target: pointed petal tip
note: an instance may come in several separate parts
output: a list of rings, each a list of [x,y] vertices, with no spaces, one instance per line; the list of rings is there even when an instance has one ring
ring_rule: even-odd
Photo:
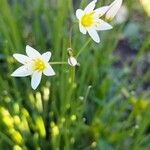
[[[22,75],[16,74],[16,72],[14,72],[9,76],[14,77],[25,77]]]
[[[13,57],[15,58],[15,60],[18,55],[22,55],[23,54],[15,53],[14,52]]]
[[[55,71],[52,75],[53,76],[55,76],[56,75]]]
[[[33,90],[35,90],[39,87],[35,87],[31,86]]]
[[[14,71],[11,75],[11,76],[18,77],[24,77],[28,76],[32,74],[32,70],[29,69],[28,66],[27,66],[24,65],[20,67]]]
[[[27,45],[26,44],[26,49],[31,48],[31,46]]]
[[[88,13],[94,10],[97,0],[94,0],[88,4],[84,10],[85,13]]]
[[[88,32],[91,38],[97,43],[101,42],[100,41],[100,38],[96,30],[92,28],[87,30],[89,31]]]
[[[42,72],[35,72],[32,74],[31,81],[31,85],[32,89],[35,89],[33,90],[37,89],[37,88],[39,85],[41,81],[42,76]]]
[[[100,40],[96,40],[98,41],[94,41],[99,44],[100,42]]]
[[[26,47],[32,47],[30,45],[26,45]]]
[[[17,53],[16,53],[12,55],[14,56],[12,57],[15,57]]]
[[[26,47],[26,53],[29,58],[32,58],[41,57],[41,54],[35,49],[28,45]]]
[[[13,73],[9,76],[14,77],[14,74]]]
[[[49,50],[48,52],[46,52],[42,54],[42,58],[47,62],[50,60],[52,54]]]

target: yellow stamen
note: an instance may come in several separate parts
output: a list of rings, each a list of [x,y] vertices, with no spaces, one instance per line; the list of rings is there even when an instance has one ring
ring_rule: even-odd
[[[42,59],[38,58],[39,59],[35,59],[33,63],[33,68],[34,70],[39,72],[44,70],[46,67],[44,61]]]
[[[88,14],[83,15],[81,19],[81,24],[85,27],[90,27],[93,23],[94,22],[93,19],[93,15],[95,12],[94,11]]]
[[[107,22],[110,22],[114,19],[110,17],[106,17],[103,19]]]

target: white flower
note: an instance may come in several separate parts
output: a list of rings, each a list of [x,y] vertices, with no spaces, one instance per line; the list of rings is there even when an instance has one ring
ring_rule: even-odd
[[[106,20],[107,20],[111,21],[116,15],[120,8],[122,4],[122,1],[124,0],[116,0],[111,4],[110,5],[108,11],[106,13]]]
[[[68,58],[68,63],[69,65],[74,67],[75,66],[78,64],[77,60],[72,56]]]
[[[101,19],[99,18],[101,17],[108,11],[109,7],[110,6],[105,6],[94,10],[97,0],[93,0],[84,10],[78,9],[76,12],[76,17],[78,18],[79,22],[79,28],[81,33],[86,34],[88,32],[91,37],[95,42],[99,43],[100,41],[99,34],[98,36],[97,29],[98,31],[103,30],[107,30],[112,29],[112,26]]]
[[[42,73],[47,76],[51,76],[55,75],[55,73],[54,71],[48,62],[49,62],[51,56],[51,52],[47,52],[41,55],[38,51],[27,45],[26,48],[27,57],[26,55],[19,54],[15,54],[13,55],[15,59],[23,65],[20,67],[10,75],[16,77],[21,77],[32,76],[31,81],[31,87],[35,90],[38,86],[40,83],[42,75]]]
[[[128,10],[126,6],[121,6],[121,7],[118,14],[116,16],[115,23],[117,24],[121,24],[125,22],[127,20],[128,16]]]

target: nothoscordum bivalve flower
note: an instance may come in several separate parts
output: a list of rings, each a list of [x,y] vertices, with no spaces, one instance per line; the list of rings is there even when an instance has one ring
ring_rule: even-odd
[[[43,74],[47,76],[51,76],[55,75],[55,73],[51,66],[50,67],[49,61],[51,57],[51,52],[45,52],[45,53],[41,55],[38,51],[27,45],[26,48],[27,57],[26,55],[19,54],[15,54],[13,55],[15,59],[23,65],[20,67],[15,71],[11,74],[11,76],[18,77],[24,77],[32,75],[31,76],[31,87],[35,90],[38,86],[40,83],[42,75]]]
[[[107,12],[106,13],[106,20],[107,20],[111,21],[116,15],[120,8],[122,4],[122,1],[124,0],[116,0],[111,4],[110,5]]]
[[[110,6],[105,6],[94,10],[97,0],[93,0],[92,2],[88,4],[86,8],[84,10],[78,9],[76,12],[76,17],[78,18],[79,22],[79,28],[81,33],[86,34],[88,32],[91,37],[95,42],[99,43],[100,41],[99,35],[98,35],[97,31],[103,30],[107,30],[112,29],[112,26],[101,19],[99,18],[101,17],[108,11],[109,7]]]

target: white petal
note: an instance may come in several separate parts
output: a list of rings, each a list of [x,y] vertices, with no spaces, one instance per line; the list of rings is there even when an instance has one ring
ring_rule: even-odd
[[[106,14],[106,19],[109,20],[113,19],[119,10],[122,4],[122,0],[115,0],[109,7],[109,9]]]
[[[102,16],[108,11],[109,7],[110,6],[103,6],[105,7],[101,7],[93,11],[97,14],[95,15],[98,15],[100,18]]]
[[[34,58],[41,57],[41,54],[36,50],[28,45],[26,47],[26,51],[27,55],[31,58]]]
[[[79,23],[79,29],[81,33],[86,34],[87,31],[86,28],[83,27],[81,23]]]
[[[20,67],[11,74],[11,76],[18,77],[24,77],[28,76],[32,74],[32,70],[28,67],[30,66],[24,65]]]
[[[93,0],[92,2],[88,4],[86,8],[84,10],[85,13],[89,13],[94,10],[97,0]]]
[[[51,56],[51,52],[47,52],[42,54],[42,58],[47,62],[50,60]]]
[[[89,28],[88,31],[89,34],[93,40],[97,43],[101,42],[100,41],[99,35],[98,35],[97,31],[93,28]]]
[[[76,17],[80,20],[84,13],[83,10],[79,9],[77,9],[76,12]]]
[[[32,75],[31,82],[31,87],[35,90],[37,88],[41,81],[42,73],[43,72],[36,72],[38,71],[34,72]]]
[[[70,57],[69,59],[68,57],[68,64],[72,66],[76,66],[77,65],[77,61],[74,57]]]
[[[14,54],[13,57],[19,62],[23,64],[27,64],[30,60],[30,58],[24,55],[20,54]]]
[[[127,19],[129,14],[128,10],[126,6],[121,6],[121,7],[118,13],[117,13],[115,22],[116,24],[120,24],[124,23]]]
[[[49,76],[54,76],[55,74],[54,70],[52,68],[48,63],[47,66],[45,70],[43,72],[44,75]]]
[[[96,26],[96,30],[102,30],[100,31],[104,30],[108,30],[112,29],[112,26],[106,22],[100,19],[99,20],[98,22],[100,23]]]

